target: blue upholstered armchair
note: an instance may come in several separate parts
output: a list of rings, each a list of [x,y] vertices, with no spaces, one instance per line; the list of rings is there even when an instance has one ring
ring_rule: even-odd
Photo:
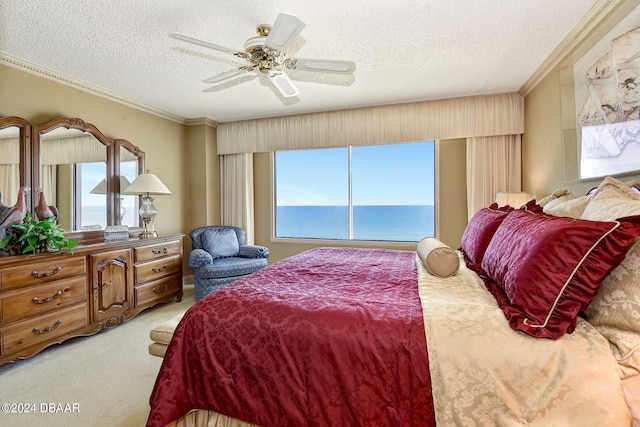
[[[205,226],[194,229],[190,233],[192,244],[192,250],[189,260],[189,265],[195,269],[195,287],[196,301],[200,299],[217,289],[267,266],[268,262],[269,250],[266,246],[246,245],[245,231],[241,228],[229,226]]]

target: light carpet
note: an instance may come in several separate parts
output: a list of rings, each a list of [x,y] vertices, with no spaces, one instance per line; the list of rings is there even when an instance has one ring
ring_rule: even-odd
[[[0,366],[0,426],[83,426],[120,426],[131,427],[144,426],[149,412],[149,398],[162,362],[161,358],[149,355],[148,346],[151,342],[148,334],[152,328],[186,310],[196,302],[192,285],[185,285],[183,300],[179,304],[174,301],[145,310],[132,319],[113,329],[103,331],[93,336],[73,338],[60,345],[54,345],[34,357]],[[13,409],[22,409],[22,413],[6,413],[7,404],[16,404]],[[24,413],[26,406],[35,412]]]

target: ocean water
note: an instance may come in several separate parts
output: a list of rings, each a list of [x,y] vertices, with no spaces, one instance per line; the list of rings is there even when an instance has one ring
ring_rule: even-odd
[[[412,242],[435,235],[435,226],[434,206],[353,206],[353,240],[388,241],[405,241]],[[278,206],[276,214],[276,236],[282,238],[308,238],[349,240],[348,206]]]

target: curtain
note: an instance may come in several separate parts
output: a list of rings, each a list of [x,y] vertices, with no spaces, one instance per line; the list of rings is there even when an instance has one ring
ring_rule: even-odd
[[[20,161],[20,140],[17,138],[5,138],[0,140],[0,164],[14,164],[19,165]]]
[[[1,191],[0,201],[7,206],[14,206],[16,203],[19,189],[21,185],[20,168],[20,142],[18,138],[5,138],[0,140],[0,193]]]
[[[218,124],[217,130],[217,146],[219,155],[249,152],[269,152],[278,150],[401,143],[430,140],[518,134],[524,133],[524,99],[517,93],[509,93],[384,106],[305,114]]]
[[[467,195],[468,217],[470,218],[480,209],[489,205],[495,201],[496,193],[500,191],[521,191],[521,135],[507,135],[505,136],[481,137],[467,138]]]
[[[227,225],[236,226],[244,229],[246,233],[246,244],[254,244],[254,224],[253,155],[249,153],[231,154],[221,156],[220,161],[221,185],[221,225]]]
[[[17,203],[18,193],[21,184],[20,182],[19,163],[15,164],[0,164],[0,183],[2,183],[2,187],[0,189],[0,200],[4,205],[13,206]]]
[[[57,206],[57,165],[43,165],[41,169],[42,177],[42,191],[44,192],[46,200],[49,205]]]
[[[40,148],[41,152],[42,165],[53,164],[66,164],[96,162],[106,162],[106,158],[107,152],[106,147],[92,136],[88,135],[85,136],[58,139],[43,140]]]

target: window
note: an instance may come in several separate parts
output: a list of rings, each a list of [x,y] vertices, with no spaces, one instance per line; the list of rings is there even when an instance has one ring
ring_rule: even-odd
[[[435,227],[434,202],[435,158],[433,141],[412,143],[304,150],[276,151],[275,156],[276,238],[298,238],[383,241],[417,241],[426,236],[434,236]]]
[[[103,162],[85,162],[75,164],[76,175],[77,191],[74,197],[79,203],[74,204],[78,207],[78,211],[75,215],[74,222],[74,229],[79,229],[83,226],[88,226],[99,225],[104,228],[107,224],[107,203],[106,186],[102,192],[91,193],[92,189],[106,177],[106,164]]]

